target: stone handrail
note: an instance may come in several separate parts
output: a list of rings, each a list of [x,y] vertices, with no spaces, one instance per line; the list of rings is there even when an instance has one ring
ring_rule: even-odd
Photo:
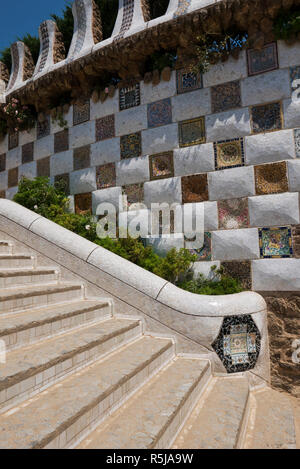
[[[99,246],[23,207],[11,201],[4,199],[0,199],[0,230],[31,246],[57,263],[69,269],[76,264],[75,273],[81,275],[84,280],[92,282],[105,290],[105,296],[111,296],[116,303],[122,302],[122,310],[125,304],[148,318],[151,324],[160,324],[165,331],[172,331],[178,337],[191,342],[191,347],[183,345],[182,351],[209,353],[213,356],[212,360],[217,371],[224,372],[224,368],[217,355],[213,352],[212,344],[218,335],[224,319],[229,316],[250,315],[258,327],[261,337],[261,353],[254,371],[249,373],[265,380],[269,379],[268,333],[267,329],[266,306],[264,299],[259,295],[253,292],[243,292],[235,295],[219,296],[211,296],[199,295],[188,292]]]

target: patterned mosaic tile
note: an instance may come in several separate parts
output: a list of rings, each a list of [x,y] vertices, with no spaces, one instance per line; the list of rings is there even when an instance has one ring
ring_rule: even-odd
[[[115,117],[114,115],[110,115],[96,120],[96,141],[99,141],[112,138],[115,137]]]
[[[74,167],[74,171],[84,169],[90,167],[90,145],[87,145],[82,147],[74,149],[73,159]]]
[[[8,188],[14,187],[18,185],[18,179],[19,173],[18,168],[16,168],[8,170]]]
[[[111,163],[100,166],[99,165],[96,169],[97,189],[102,189],[116,186],[116,174],[115,163]]]
[[[119,105],[120,111],[140,105],[140,83],[136,83],[135,85],[121,88],[119,94]]]
[[[219,229],[232,229],[247,228],[249,224],[248,199],[244,198],[245,199],[234,199],[219,201],[218,203],[219,225]]]
[[[90,102],[89,100],[83,103],[78,103],[74,104],[73,109],[73,126],[89,121],[90,117]]]
[[[252,131],[255,134],[264,132],[268,132],[282,129],[282,121],[283,123],[281,105],[278,101],[277,103],[273,103],[264,105],[253,106],[250,110],[251,117]]]
[[[134,204],[140,204],[144,202],[144,185],[142,184],[133,184],[122,187],[122,191],[124,204],[124,206],[128,208]]]
[[[132,23],[134,12],[134,0],[124,0],[123,9],[123,13],[122,22],[119,34],[115,37],[115,40],[121,39],[124,35],[126,31],[130,29]]]
[[[1,154],[0,157],[0,172],[2,172],[6,170],[6,154]]]
[[[296,155],[297,158],[300,158],[300,129],[295,129],[294,132],[295,145]]]
[[[292,82],[295,80],[299,80],[300,78],[300,66],[295,66],[290,68],[290,77],[291,87],[293,88],[297,88],[298,86]]]
[[[292,233],[293,249],[293,253],[294,257],[299,259],[300,257],[300,225],[296,225],[292,227]]]
[[[204,116],[200,118],[184,121],[179,123],[179,147],[183,147],[205,143],[206,139],[205,132],[205,121]]]
[[[75,213],[80,215],[84,215],[88,214],[92,212],[92,194],[90,193],[87,193],[83,194],[79,194],[75,195]]]
[[[204,240],[203,247],[199,249],[193,249],[189,250],[191,254],[196,255],[197,257],[197,261],[211,261],[212,257],[212,237],[210,232],[205,232],[204,235]]]
[[[33,161],[34,144],[32,142],[22,146],[22,164],[28,163]]]
[[[69,133],[68,129],[66,129],[56,133],[54,136],[54,153],[58,153],[66,151],[69,149]]]
[[[249,76],[255,75],[261,73],[273,70],[278,68],[277,44],[275,42],[265,46],[260,50],[250,49],[247,51],[248,67],[248,72]]]
[[[37,139],[40,139],[50,135],[50,116],[48,115],[46,115],[43,121],[37,121]]]
[[[280,163],[264,164],[266,165],[255,166],[256,195],[272,194],[286,192],[288,192],[288,184],[286,162],[278,162]]]
[[[150,179],[153,180],[166,178],[174,176],[174,171],[173,152],[166,152],[159,154],[149,156],[150,172]]]
[[[153,103],[148,104],[147,110],[148,114],[148,127],[153,128],[172,123],[172,107],[170,98],[167,98],[160,101]]]
[[[5,199],[6,198],[6,194],[5,190],[1,190],[0,193],[0,200],[1,198]]]
[[[70,182],[69,173],[66,173],[61,175],[55,176],[55,181],[54,179],[55,185],[56,186],[58,187],[62,190],[68,195],[70,194]]]
[[[208,199],[208,185],[207,174],[197,174],[199,175],[194,175],[182,177],[181,181],[182,187],[182,199],[183,203],[189,203],[207,201]]]
[[[264,228],[259,230],[260,248],[260,254],[262,258],[285,258],[292,257],[293,253],[292,244],[291,229],[287,227],[283,227],[279,228]]]
[[[40,177],[50,177],[50,157],[48,157],[38,160],[37,161],[37,176]]]
[[[240,81],[234,81],[232,82],[223,84],[211,87],[212,112],[215,113],[221,112],[240,107],[241,105],[241,100]]]
[[[179,70],[176,72],[177,90],[177,94],[181,94],[199,89],[203,87],[202,75],[200,73],[196,73],[188,70],[185,70],[181,69],[183,70]]]
[[[8,136],[8,150],[14,149],[15,148],[19,145],[19,133],[17,132],[13,132],[15,133],[10,133]]]
[[[258,359],[261,347],[261,338],[259,330],[250,315],[242,315],[240,316],[231,316],[224,318],[222,326],[218,336],[212,345],[213,348],[219,357],[227,371],[229,373],[243,372],[254,368]]]
[[[239,280],[245,290],[251,290],[252,288],[251,261],[234,261],[226,262],[228,261],[220,263],[223,269],[225,274],[230,277]]]
[[[187,13],[192,0],[179,0],[177,9],[174,14],[174,18],[176,18],[182,15]]]
[[[130,135],[121,136],[120,140],[121,158],[122,159],[126,159],[130,158],[139,157],[142,153],[142,149],[141,134],[142,133],[138,132],[137,133],[129,134]]]
[[[215,166],[216,170],[221,170],[230,168],[239,167],[244,165],[244,142],[242,138],[236,138],[238,139],[226,140],[214,143]]]

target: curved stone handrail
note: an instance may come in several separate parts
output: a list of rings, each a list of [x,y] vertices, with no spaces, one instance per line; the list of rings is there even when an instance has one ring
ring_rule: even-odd
[[[173,335],[178,344],[178,350],[187,353],[201,353],[209,356],[216,372],[225,373],[225,368],[212,346],[220,332],[225,317],[250,315],[259,330],[261,338],[261,349],[255,368],[249,371],[250,378],[255,383],[269,380],[269,357],[266,306],[264,299],[254,292],[246,292],[225,296],[212,296],[196,295],[180,289],[169,282],[60,226],[25,208],[9,200],[0,199],[0,230],[22,243],[53,260],[53,262],[80,276],[84,281],[92,284],[102,291],[101,296],[110,297],[117,303],[119,312],[137,315],[143,317],[150,331]]]

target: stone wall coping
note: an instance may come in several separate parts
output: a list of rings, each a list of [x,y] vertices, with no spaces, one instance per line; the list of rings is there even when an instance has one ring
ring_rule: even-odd
[[[0,215],[17,224],[82,260],[135,289],[139,292],[165,305],[182,314],[199,317],[222,317],[230,315],[249,315],[266,311],[266,304],[264,300],[259,294],[252,292],[244,292],[232,295],[220,296],[214,296],[198,295],[182,290],[169,282],[99,246],[29,210],[18,204],[9,200],[0,199]]]

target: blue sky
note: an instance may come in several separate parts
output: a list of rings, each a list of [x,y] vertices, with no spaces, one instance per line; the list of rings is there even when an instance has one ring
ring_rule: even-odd
[[[38,35],[38,27],[43,20],[49,19],[51,13],[61,14],[62,10],[65,5],[65,0],[9,0],[7,1],[1,0],[0,13],[0,50],[8,46],[15,41],[18,36],[21,37],[27,33],[27,32],[33,35]]]

